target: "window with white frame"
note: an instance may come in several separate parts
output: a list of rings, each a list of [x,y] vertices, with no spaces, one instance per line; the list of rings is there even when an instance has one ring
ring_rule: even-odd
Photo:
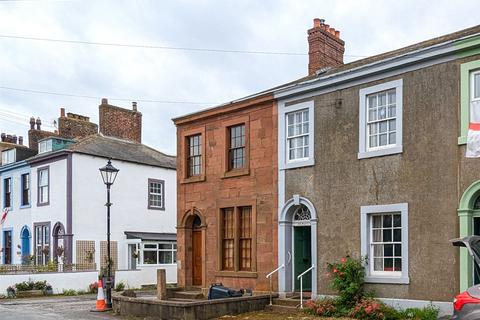
[[[49,169],[47,168],[43,168],[38,170],[38,204],[40,205],[44,205],[49,203]]]
[[[402,125],[403,81],[401,79],[365,88],[360,90],[359,135],[360,139],[359,144],[359,150],[358,159],[400,153],[402,152]]]
[[[408,204],[404,203],[399,204],[364,206],[361,207],[361,246],[362,256],[366,256],[366,282],[379,283],[397,283],[404,284],[409,283],[408,270]]]
[[[151,209],[163,210],[165,207],[164,202],[165,204],[164,193],[164,186],[165,184],[163,180],[152,179],[148,179],[148,191],[149,189],[148,198],[148,208]]]
[[[373,150],[390,146],[396,145],[396,89],[385,91],[368,95],[367,98],[368,111],[367,120],[367,130],[368,134],[367,145],[367,150]]]
[[[297,111],[288,113],[286,115],[287,149],[287,157],[288,161],[304,159],[309,157],[309,110],[307,109]]]
[[[177,244],[174,242],[142,242],[141,247],[142,256],[141,257],[142,264],[172,264],[176,263]]]
[[[43,140],[38,143],[38,150],[39,154],[52,151],[53,143],[52,139],[46,139],[48,140]]]
[[[2,151],[2,165],[3,165],[15,162],[16,150],[14,149],[10,149],[8,150]]]
[[[470,79],[471,85],[471,99],[472,101],[476,101],[480,100],[480,70],[475,70],[477,71],[471,72],[471,81]]]

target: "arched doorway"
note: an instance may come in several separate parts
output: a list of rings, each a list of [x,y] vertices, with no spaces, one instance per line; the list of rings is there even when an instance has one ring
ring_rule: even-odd
[[[54,225],[52,237],[53,235],[53,251],[54,261],[58,263],[60,257],[62,258],[62,262],[63,262],[64,254],[65,249],[64,242],[65,229],[62,223],[58,222]]]
[[[279,263],[285,266],[279,270],[279,291],[282,295],[293,292],[299,291],[300,287],[298,275],[313,266],[313,269],[303,277],[303,287],[304,291],[311,291],[312,298],[316,297],[317,291],[317,225],[316,212],[314,206],[308,199],[296,195],[286,202],[280,213],[279,226]]]
[[[192,208],[186,212],[177,228],[177,237],[179,244],[177,254],[177,263],[179,264],[178,279],[178,285],[186,287],[194,286],[205,287],[206,271],[205,267],[206,245],[206,226],[205,219],[199,210]]]
[[[192,285],[197,286],[202,286],[202,276],[203,272],[202,261],[202,238],[201,221],[200,216],[196,215],[193,219],[192,228],[192,279]]]
[[[29,264],[31,263],[30,254],[31,256],[30,241],[31,235],[30,231],[27,226],[24,226],[21,231],[21,252],[22,264],[24,265]]]

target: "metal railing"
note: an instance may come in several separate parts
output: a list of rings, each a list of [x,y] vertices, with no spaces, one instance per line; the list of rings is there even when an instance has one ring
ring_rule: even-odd
[[[270,302],[269,304],[271,307],[272,303],[272,276],[281,269],[285,267],[284,263],[277,268],[271,272],[265,277],[268,278],[269,278],[270,290],[269,294],[270,298]]]
[[[303,309],[303,276],[315,268],[315,266],[313,263],[312,266],[299,275],[297,276],[297,280],[300,280],[300,308]]]
[[[60,264],[52,263],[45,265],[33,265],[35,264],[27,265],[14,264],[8,265],[0,265],[0,274],[17,274],[40,273],[70,272],[83,271],[89,271],[96,270],[96,263],[76,264]]]

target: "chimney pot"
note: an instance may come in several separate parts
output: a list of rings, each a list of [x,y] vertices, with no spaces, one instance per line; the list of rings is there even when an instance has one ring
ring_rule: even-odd
[[[335,30],[335,36],[338,38],[340,38],[340,31],[336,30]]]
[[[137,111],[137,102],[132,102],[132,107],[133,111]]]
[[[17,144],[17,137],[18,136],[14,135],[12,137],[12,143]]]
[[[319,19],[320,24],[323,25],[325,24],[325,19]]]
[[[3,142],[7,142],[5,141],[6,139],[6,134],[5,133],[1,133],[1,141]]]
[[[314,28],[321,27],[319,26],[323,23],[321,23],[321,19],[317,18],[316,18],[312,21],[314,22],[313,26]]]
[[[108,99],[106,98],[102,98],[101,103],[103,105],[107,105],[108,103]]]
[[[9,133],[6,138],[6,142],[11,143],[13,142],[13,138],[11,134],[10,136]]]
[[[36,126],[38,128],[36,129],[40,131],[41,129],[41,125],[42,123],[40,118],[38,117],[36,121]]]
[[[61,107],[60,110],[60,117],[65,117],[65,108]]]
[[[32,117],[30,119],[30,130],[34,130],[35,128],[35,119],[36,118]]]
[[[19,136],[18,139],[18,143],[19,145],[23,145],[23,136]]]

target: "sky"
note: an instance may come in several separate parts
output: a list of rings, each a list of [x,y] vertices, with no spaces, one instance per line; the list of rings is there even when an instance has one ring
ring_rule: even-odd
[[[341,31],[341,38],[346,42],[345,63],[392,50],[479,24],[480,1],[423,0],[381,1],[353,0],[256,0],[216,0],[0,0],[0,132],[27,137],[30,116],[41,117],[44,130],[55,130],[53,121],[59,116],[61,106],[67,111],[88,116],[98,124],[98,106],[102,97],[108,98],[110,104],[131,109],[131,101],[138,101],[138,108],[143,114],[143,143],[169,154],[176,154],[176,131],[172,118],[223,103],[306,76],[308,60],[307,30],[312,27],[314,18],[323,18],[332,27]],[[21,39],[17,37],[53,39],[87,42],[136,45],[141,47],[95,45]],[[200,51],[190,49],[285,53],[273,54]],[[190,50],[175,50],[150,47],[188,48]]]

